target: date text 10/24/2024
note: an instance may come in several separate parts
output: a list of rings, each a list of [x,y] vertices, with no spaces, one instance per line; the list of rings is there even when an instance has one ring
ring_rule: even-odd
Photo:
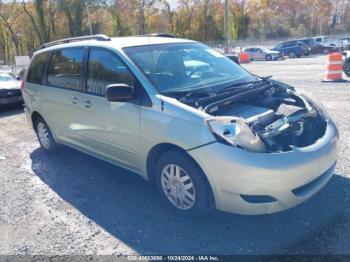
[[[127,260],[132,261],[219,261],[219,258],[215,256],[208,256],[204,255],[196,256],[180,256],[172,255],[170,256],[127,256]]]

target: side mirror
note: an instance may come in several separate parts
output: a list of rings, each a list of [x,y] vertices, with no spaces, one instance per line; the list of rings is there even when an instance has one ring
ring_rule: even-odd
[[[112,85],[108,85],[106,89],[106,99],[111,102],[126,101],[131,99],[134,98],[134,94],[133,89],[132,87],[126,84],[110,84]]]

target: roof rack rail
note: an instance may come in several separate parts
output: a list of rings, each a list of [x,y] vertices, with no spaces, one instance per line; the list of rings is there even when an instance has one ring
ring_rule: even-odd
[[[39,49],[41,49],[56,45],[60,44],[73,42],[78,41],[89,40],[108,41],[112,40],[111,39],[111,38],[105,35],[101,34],[97,35],[93,35],[76,37],[67,38],[54,41],[46,43],[40,46]]]
[[[136,36],[141,37],[157,37],[172,38],[176,38],[176,36],[172,34],[166,33],[150,33],[152,34],[138,35]]]

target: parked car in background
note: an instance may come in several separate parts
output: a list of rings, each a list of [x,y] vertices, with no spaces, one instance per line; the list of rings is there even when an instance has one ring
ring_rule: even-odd
[[[328,54],[330,52],[336,51],[340,51],[344,49],[345,40],[344,42],[341,40],[337,40],[331,41],[329,37],[327,36],[317,36],[319,37],[314,37],[316,44],[317,52],[320,53]]]
[[[18,104],[23,102],[22,94],[21,91],[21,87],[22,81],[18,81],[14,76],[9,73],[0,73],[0,105]]]
[[[280,43],[274,47],[273,46],[272,50],[277,51],[286,55],[290,57],[291,58],[300,57],[306,53],[307,51],[303,45],[297,43],[299,42],[295,41],[286,41],[288,42],[284,42]]]
[[[350,50],[350,37],[342,37],[344,38],[340,38],[335,41],[334,41],[336,46],[339,47],[340,47],[341,50]]]
[[[316,36],[318,37],[313,37],[314,41],[315,39],[316,44],[319,44],[331,42],[329,41],[329,37],[327,36]]]
[[[317,43],[314,49],[315,53],[326,54],[330,53],[331,52],[340,51],[340,48],[334,45],[329,44],[325,43]]]
[[[245,52],[248,53],[249,56],[251,60],[264,60],[269,61],[274,60],[278,60],[282,58],[281,53],[277,51],[266,49],[268,48],[262,47],[252,47],[245,49],[244,53]]]

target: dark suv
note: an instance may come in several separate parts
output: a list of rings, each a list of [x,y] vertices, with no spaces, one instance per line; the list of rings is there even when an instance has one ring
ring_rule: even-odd
[[[286,41],[288,42],[283,42],[279,44],[272,48],[272,50],[278,51],[284,54],[284,55],[288,55],[291,58],[300,57],[303,55],[309,55],[310,53],[310,48],[301,42],[295,41]]]

